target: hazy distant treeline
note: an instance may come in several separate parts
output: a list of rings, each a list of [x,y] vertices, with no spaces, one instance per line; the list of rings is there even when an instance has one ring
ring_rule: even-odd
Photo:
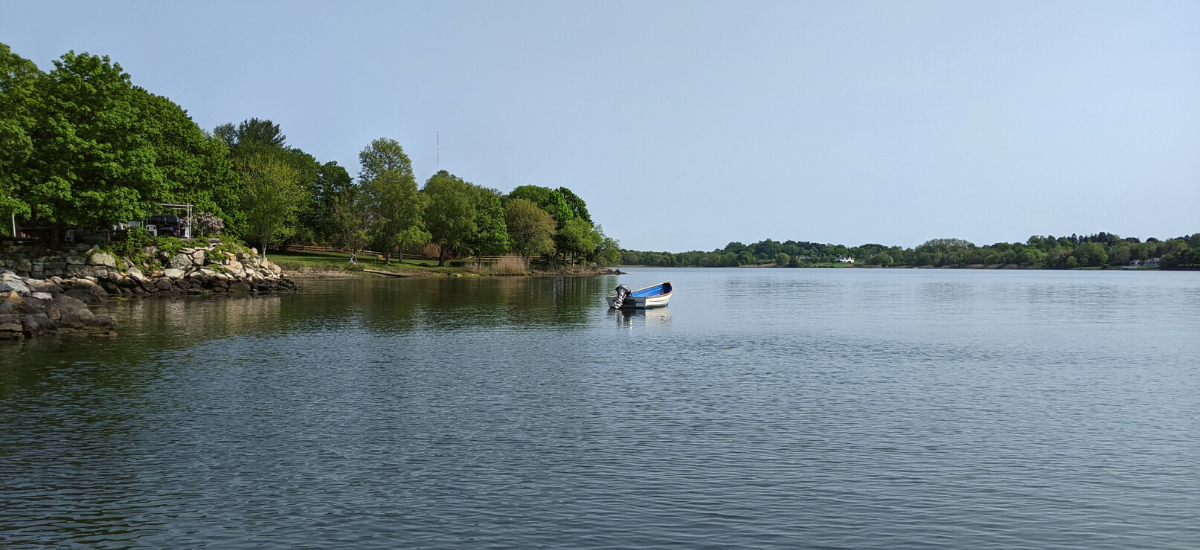
[[[722,249],[679,253],[621,250],[621,263],[628,265],[722,267],[745,265],[771,265],[799,267],[838,263],[839,259],[854,258],[854,264],[903,267],[921,266],[936,267],[999,266],[1039,267],[1053,269],[1089,267],[1126,266],[1136,260],[1159,259],[1163,268],[1200,267],[1200,233],[1164,240],[1149,238],[1145,240],[1102,232],[1094,235],[1062,237],[1033,236],[1024,242],[979,246],[961,239],[934,239],[914,248],[868,244],[853,247],[807,242],[766,240],[748,245],[733,241]]]

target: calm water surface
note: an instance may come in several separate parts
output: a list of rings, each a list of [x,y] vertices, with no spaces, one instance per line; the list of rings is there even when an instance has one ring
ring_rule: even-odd
[[[290,296],[138,301],[107,305],[122,323],[118,339],[46,339],[0,349],[0,547],[423,548],[1195,548],[1200,545],[1200,273],[758,269],[646,270],[617,278],[509,278],[316,281]],[[668,279],[678,289],[668,309],[630,315],[607,312],[602,298],[620,281],[636,288]]]

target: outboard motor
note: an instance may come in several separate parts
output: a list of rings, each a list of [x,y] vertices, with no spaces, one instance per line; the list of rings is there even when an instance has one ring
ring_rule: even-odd
[[[631,295],[631,291],[626,285],[622,284],[616,287],[616,297],[613,304],[613,307],[619,309],[622,305],[625,299]]]

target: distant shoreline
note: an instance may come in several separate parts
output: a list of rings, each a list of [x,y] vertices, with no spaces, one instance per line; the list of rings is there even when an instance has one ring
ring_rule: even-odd
[[[1113,266],[1081,267],[1066,269],[1048,269],[1041,265],[1027,266],[1021,266],[1013,264],[1001,265],[934,266],[890,266],[845,264],[841,265],[814,265],[794,267],[786,267],[769,264],[757,265],[723,266],[656,266],[640,264],[622,264],[613,267],[620,268],[690,269],[771,269],[775,268],[786,269],[865,269],[910,270],[914,269],[927,270],[994,270],[1017,271],[1193,271],[1200,271],[1198,267],[1184,267],[1164,268],[1157,266],[1142,266],[1134,269]]]

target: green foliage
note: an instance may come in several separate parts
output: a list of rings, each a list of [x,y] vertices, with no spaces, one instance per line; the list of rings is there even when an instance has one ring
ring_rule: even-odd
[[[180,239],[173,237],[158,237],[154,243],[157,249],[161,252],[166,252],[168,255],[173,256],[179,253],[184,246],[184,244]]]
[[[549,253],[553,250],[556,223],[552,216],[538,207],[535,202],[522,198],[510,199],[505,208],[505,219],[510,242],[510,250],[526,258]]]
[[[237,158],[236,164],[243,178],[242,205],[247,218],[247,236],[262,245],[262,252],[265,257],[268,245],[285,239],[295,231],[294,225],[297,214],[307,197],[299,181],[299,173],[280,155],[271,151],[258,150]]]
[[[219,243],[208,252],[209,256],[214,258],[219,257],[227,253],[235,256],[239,253],[248,252],[248,249],[243,242],[233,237],[227,236],[222,236]]]
[[[280,125],[268,119],[253,118],[217,126],[211,134],[201,130],[181,106],[134,85],[132,77],[108,57],[68,52],[46,73],[0,43],[0,214],[16,213],[22,226],[50,226],[55,238],[67,227],[105,227],[159,213],[158,203],[185,203],[224,221],[224,233],[252,240],[264,248],[291,239],[323,244],[331,243],[358,250],[370,243],[391,254],[435,240],[446,252],[497,255],[513,250],[527,255],[546,254],[613,264],[620,260],[619,244],[594,226],[585,201],[567,187],[520,186],[507,196],[441,171],[419,192],[410,160],[395,140],[377,139],[361,153],[358,186],[345,169],[332,161],[324,163],[288,143]],[[147,237],[136,232],[115,247],[127,247],[122,257],[138,258]]]
[[[585,201],[574,193],[569,189],[565,187],[558,187],[557,192],[561,194],[566,202],[575,218],[582,219],[590,224],[593,223],[589,213],[587,209]]]
[[[605,266],[614,265],[620,262],[621,258],[619,242],[615,239],[606,235],[601,226],[597,225],[595,231],[598,241],[591,259],[599,265]]]
[[[1166,269],[1200,267],[1189,243],[1200,243],[1200,233],[1164,241],[1149,239],[1143,242],[1135,238],[1124,238],[1111,233],[1098,233],[1093,235],[1064,237],[1032,236],[1026,242],[1003,243],[981,246],[959,239],[934,239],[914,248],[890,247],[878,244],[866,244],[854,247],[840,245],[793,241],[779,242],[769,239],[748,245],[732,241],[723,248],[708,252],[694,251],[675,254],[662,252],[621,251],[621,263],[635,265],[666,266],[722,266],[763,264],[773,262],[781,252],[790,255],[789,266],[832,264],[839,257],[848,256],[857,258],[859,264],[888,266],[977,267],[1019,266],[1057,269],[1113,267],[1128,266],[1130,261],[1161,257],[1161,266]]]
[[[600,237],[593,229],[592,224],[580,218],[575,218],[567,221],[559,232],[555,241],[560,253],[576,258],[582,257],[591,254],[599,243]]]
[[[460,178],[442,170],[430,177],[422,192],[428,199],[428,207],[426,211],[426,223],[431,236],[431,241],[441,246],[442,254],[439,258],[439,266],[444,265],[445,254],[455,254],[464,249],[475,235],[478,228],[476,224],[475,193],[471,185]]]
[[[554,218],[559,229],[569,220],[575,217],[574,211],[564,195],[559,191],[543,187],[528,185],[516,187],[508,196],[509,200],[518,199],[527,199],[549,214]]]
[[[468,249],[477,256],[484,255],[498,255],[509,251],[509,238],[505,220],[505,213],[499,192],[495,190],[473,185],[476,232],[468,239],[467,244]]]
[[[44,225],[59,229],[75,226],[107,226],[140,218],[152,212],[154,202],[190,202],[199,210],[213,212],[236,226],[240,218],[237,211],[237,177],[227,159],[225,146],[201,131],[181,107],[132,84],[130,76],[108,58],[70,52],[56,61],[54,70],[44,74],[0,44],[0,209],[16,212],[27,225]]]
[[[359,177],[363,187],[362,202],[356,206],[349,192],[342,192],[336,204],[338,234],[350,244],[357,244],[366,223],[370,220],[369,234],[374,245],[389,255],[398,249],[402,257],[404,248],[428,242],[421,214],[427,199],[418,192],[410,161],[396,140],[381,138],[372,141],[359,155],[361,167]]]
[[[786,267],[790,265],[791,260],[791,256],[785,252],[781,252],[775,255],[774,262],[777,267]]]
[[[286,137],[282,132],[280,126],[268,119],[250,118],[239,123],[237,127],[230,123],[220,125],[214,129],[214,135],[232,149],[248,149],[260,147],[270,149],[282,149],[286,147]]]
[[[124,257],[136,259],[142,256],[143,250],[147,247],[155,245],[155,238],[147,231],[143,228],[134,228],[127,231],[123,239],[111,243],[111,250],[119,257]]]
[[[41,103],[37,88],[39,82],[45,76],[32,62],[12,53],[8,46],[0,43],[0,212],[28,216],[30,211],[28,203],[16,197],[19,191],[30,186],[32,182],[28,180],[31,174],[26,164],[35,151],[32,136],[37,124],[36,112]]]

